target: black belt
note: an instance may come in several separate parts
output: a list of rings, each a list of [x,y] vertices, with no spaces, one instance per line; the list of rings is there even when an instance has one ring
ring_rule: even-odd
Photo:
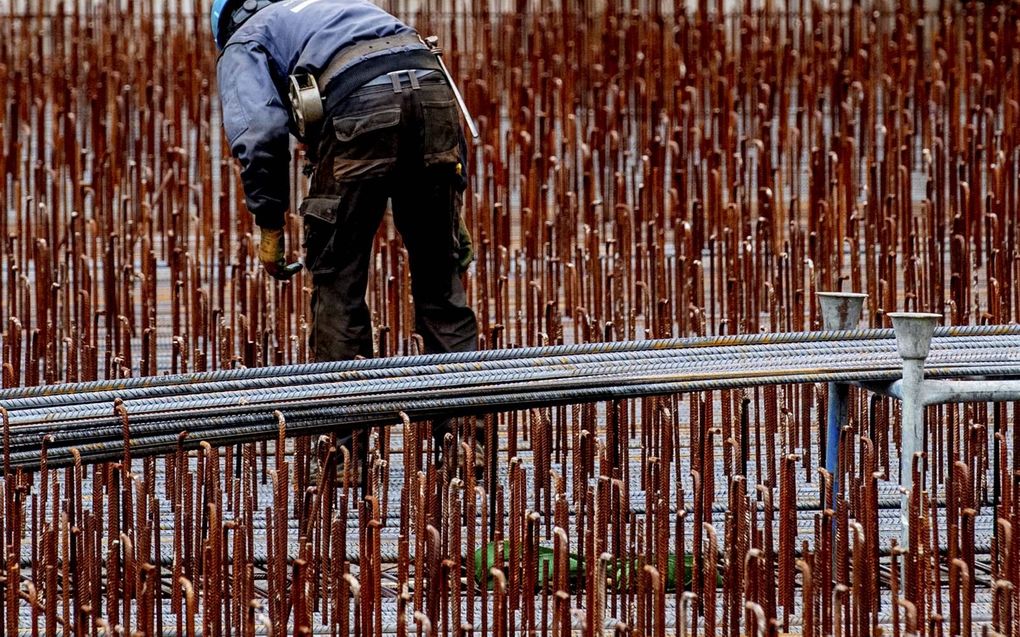
[[[407,75],[407,80],[413,88],[417,88],[417,81],[434,75],[437,71],[416,69],[405,69],[381,75],[365,83],[363,87],[387,85],[391,85],[395,86],[403,81],[403,76]],[[414,75],[413,79],[411,76],[412,72]]]
[[[356,90],[377,77],[391,72],[409,69],[431,70],[440,71],[441,67],[435,55],[426,48],[377,55],[359,61],[329,77],[329,66],[319,82],[325,96],[324,111],[329,114],[345,99]]]

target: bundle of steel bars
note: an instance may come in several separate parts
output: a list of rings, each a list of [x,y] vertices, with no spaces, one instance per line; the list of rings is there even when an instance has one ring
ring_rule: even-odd
[[[180,444],[196,449],[202,442],[220,447],[244,441],[275,439],[281,414],[291,435],[336,432],[344,434],[365,426],[400,423],[400,412],[420,420],[720,389],[833,381],[881,381],[899,377],[901,364],[889,329],[620,342],[312,364],[7,390],[0,394],[0,415],[3,419],[4,470],[38,468],[44,446],[48,467],[68,466],[75,459],[90,462],[173,453]],[[936,341],[927,374],[930,378],[973,376],[1020,376],[1020,326],[943,327]]]

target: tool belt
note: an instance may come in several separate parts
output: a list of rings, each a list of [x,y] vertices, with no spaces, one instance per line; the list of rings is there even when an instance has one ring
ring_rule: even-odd
[[[317,78],[306,74],[292,75],[290,91],[291,110],[299,138],[305,141],[315,136],[324,114],[331,112],[347,97],[367,82],[387,73],[404,69],[441,70],[440,64],[434,52],[425,46],[418,34],[410,33],[359,42],[336,53]],[[402,51],[408,47],[421,47]],[[391,48],[393,53],[383,53]]]
[[[367,82],[383,74],[405,69],[440,70],[439,64],[434,53],[426,47],[416,32],[361,42],[344,49],[335,56],[320,75],[319,84],[324,88],[326,112],[330,112],[335,106]],[[383,50],[401,48],[416,45],[420,48],[386,54],[379,54],[363,59],[366,56]]]

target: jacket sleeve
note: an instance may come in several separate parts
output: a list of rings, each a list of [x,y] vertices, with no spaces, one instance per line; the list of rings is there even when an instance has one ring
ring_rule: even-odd
[[[289,114],[274,83],[270,67],[271,59],[260,45],[252,42],[231,44],[223,52],[218,63],[217,73],[222,109],[223,124],[232,154],[240,161],[243,186],[249,211],[254,214],[258,225],[267,228],[283,227],[285,213],[289,206]]]

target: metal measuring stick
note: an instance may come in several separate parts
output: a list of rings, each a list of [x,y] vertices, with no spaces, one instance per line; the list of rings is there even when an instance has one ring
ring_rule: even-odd
[[[454,95],[456,101],[466,121],[470,132],[473,138],[478,139],[479,133],[462,95],[457,87],[442,58],[437,36],[430,36],[425,38],[424,42],[436,56],[443,74]]]

